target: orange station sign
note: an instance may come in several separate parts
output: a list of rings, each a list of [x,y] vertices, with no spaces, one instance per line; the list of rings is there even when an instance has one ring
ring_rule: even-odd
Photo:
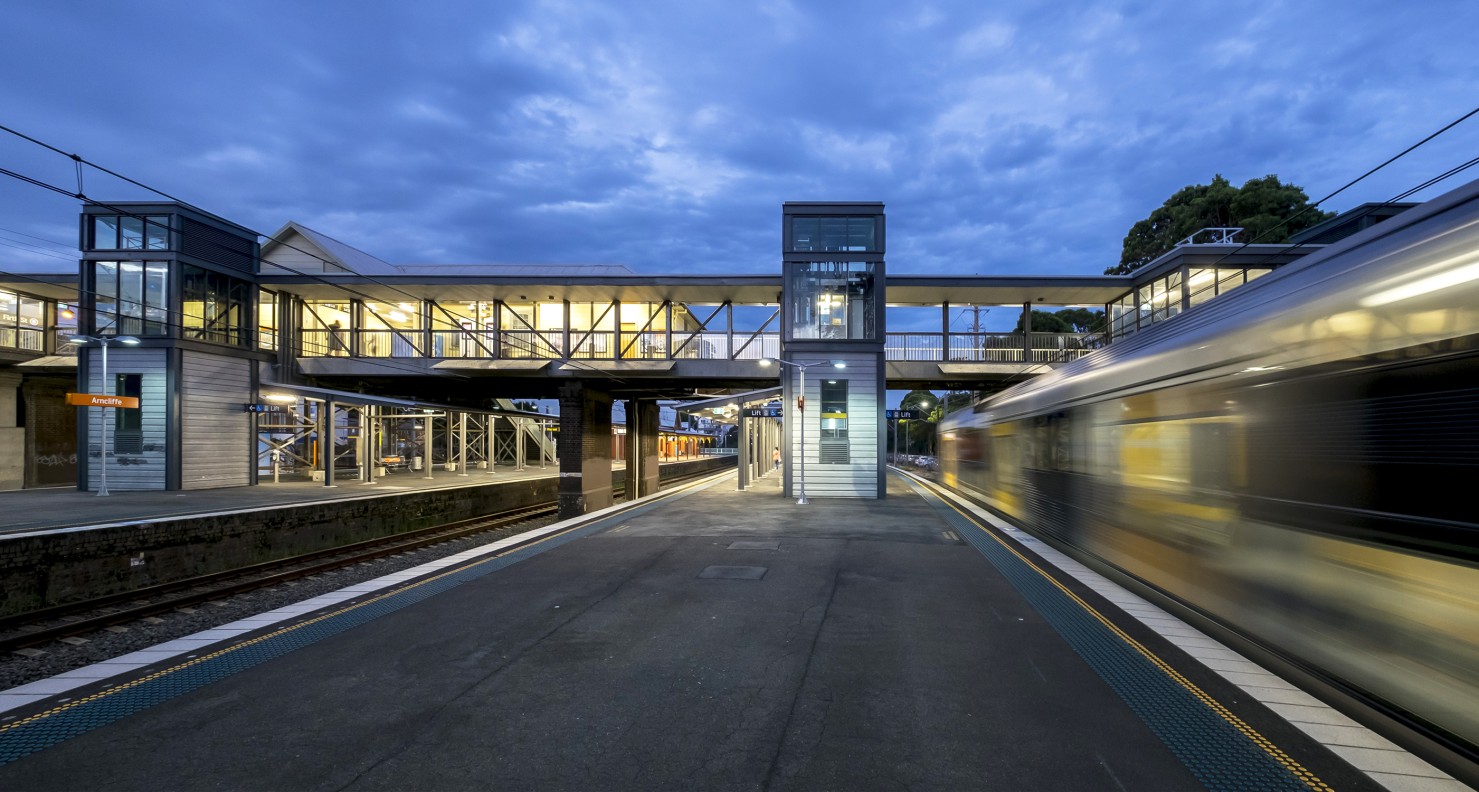
[[[126,408],[139,408],[139,397],[133,397],[109,395],[66,393],[67,404],[71,406]]]

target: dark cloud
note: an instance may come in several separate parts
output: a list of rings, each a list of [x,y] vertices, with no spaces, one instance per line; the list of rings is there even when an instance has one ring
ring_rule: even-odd
[[[0,59],[8,80],[4,122],[266,233],[291,218],[395,262],[618,262],[646,272],[774,272],[778,258],[779,204],[786,200],[882,200],[888,203],[893,272],[1096,273],[1117,260],[1124,232],[1177,189],[1222,173],[1235,182],[1274,173],[1315,195],[1330,191],[1470,108],[1467,40],[1442,32],[1472,28],[1479,9],[1449,0],[1416,14],[1374,3],[1302,2],[1231,15],[1224,5],[1077,2],[1052,4],[722,2],[610,4],[576,2],[361,4],[163,2],[89,7],[25,0],[6,9],[12,35]],[[76,203],[6,179],[0,186],[0,228],[72,240]],[[1464,126],[1339,200],[1381,200],[1469,157],[1475,134]],[[11,139],[0,141],[0,165],[70,187],[76,181],[70,161]],[[90,173],[88,194],[112,200],[148,197],[123,183]],[[0,263],[45,257],[12,244],[0,249]]]

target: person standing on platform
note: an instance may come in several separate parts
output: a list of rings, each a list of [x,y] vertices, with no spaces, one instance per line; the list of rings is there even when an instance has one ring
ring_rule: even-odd
[[[781,462],[781,455],[778,446],[773,449],[773,460],[774,470],[779,470]]]

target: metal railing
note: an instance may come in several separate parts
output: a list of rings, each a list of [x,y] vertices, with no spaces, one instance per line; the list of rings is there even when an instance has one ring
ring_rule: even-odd
[[[39,328],[13,327],[0,327],[0,347],[39,353],[45,353],[45,331]]]
[[[779,333],[723,333],[672,331],[570,331],[570,355],[562,354],[563,332],[514,330],[474,332],[458,331],[343,330],[301,330],[297,352],[301,356],[413,357],[552,360],[567,359],[610,360],[752,360],[777,357],[780,353]],[[1016,364],[1042,364],[1073,360],[1108,343],[1102,333],[949,333],[947,356],[944,333],[908,332],[886,334],[885,349],[886,360],[910,362],[970,362]],[[4,333],[16,331],[0,329],[0,347],[9,343]]]

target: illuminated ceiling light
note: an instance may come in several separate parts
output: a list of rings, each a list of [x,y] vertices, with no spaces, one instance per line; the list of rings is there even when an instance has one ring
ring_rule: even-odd
[[[266,401],[279,404],[287,404],[297,402],[297,397],[292,395],[280,393],[263,393],[262,398]]]
[[[832,365],[837,369],[843,369],[847,367],[845,361],[834,361]]]
[[[396,322],[405,322],[409,317],[404,313],[398,310],[393,310],[388,313],[388,318]]]
[[[414,306],[409,303],[403,302],[399,303],[397,307],[402,310],[407,312],[416,310]]]

